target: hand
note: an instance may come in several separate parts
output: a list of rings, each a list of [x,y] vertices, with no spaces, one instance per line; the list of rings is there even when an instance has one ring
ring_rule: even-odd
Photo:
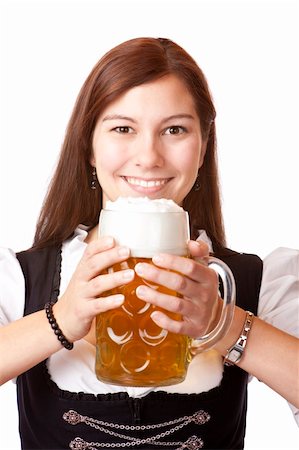
[[[192,259],[168,254],[162,254],[153,258],[154,266],[150,264],[140,263],[135,266],[136,273],[144,279],[166,287],[179,293],[183,297],[177,297],[161,293],[156,290],[144,285],[140,286],[136,289],[136,295],[143,300],[171,312],[181,315],[181,321],[174,320],[161,311],[154,311],[151,316],[153,321],[159,326],[171,332],[183,334],[195,338],[202,336],[211,328],[211,323],[213,322],[218,311],[218,276],[214,270],[208,268],[207,264],[208,258],[208,247],[205,243],[196,241],[190,241],[188,245]]]
[[[54,314],[58,323],[66,338],[72,342],[82,338],[87,334],[90,329],[94,317],[98,314],[120,306],[124,300],[124,295],[116,295],[100,296],[105,292],[124,284],[129,283],[135,276],[134,270],[122,270],[112,273],[104,273],[107,268],[115,264],[126,260],[130,254],[129,249],[125,247],[116,246],[112,238],[104,237],[89,243],[75,271],[65,292],[54,306]]]

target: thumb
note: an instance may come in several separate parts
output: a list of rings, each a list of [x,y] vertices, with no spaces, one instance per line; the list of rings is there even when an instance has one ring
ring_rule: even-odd
[[[196,241],[190,240],[188,243],[188,247],[190,254],[192,258],[199,262],[203,263],[207,265],[209,258],[209,245],[202,241]]]

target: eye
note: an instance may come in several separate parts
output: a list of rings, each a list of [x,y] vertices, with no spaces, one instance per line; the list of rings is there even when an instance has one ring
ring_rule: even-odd
[[[113,128],[112,132],[113,131],[116,131],[117,133],[124,134],[128,134],[133,132],[133,129],[131,127],[127,126],[120,126]]]
[[[181,126],[170,126],[172,127],[168,127],[165,131],[165,134],[176,135],[182,134],[186,132],[188,130],[185,127]]]

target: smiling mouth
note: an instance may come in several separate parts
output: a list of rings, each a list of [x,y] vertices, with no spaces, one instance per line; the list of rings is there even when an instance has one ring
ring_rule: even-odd
[[[143,188],[157,188],[165,185],[172,179],[170,178],[156,179],[146,180],[141,178],[129,177],[123,176],[122,178],[129,184],[137,187],[139,186]]]

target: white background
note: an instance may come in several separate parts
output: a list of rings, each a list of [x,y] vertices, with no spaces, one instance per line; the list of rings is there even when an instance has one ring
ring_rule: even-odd
[[[17,251],[31,246],[37,216],[60,149],[66,125],[79,89],[94,64],[108,49],[127,39],[140,36],[169,37],[185,48],[197,61],[207,76],[217,109],[218,144],[225,224],[229,246],[236,250],[255,253],[263,257],[279,246],[299,248],[298,174],[299,64],[298,5],[296,1],[197,0],[81,1],[62,0],[58,1],[0,1],[1,11],[0,56],[1,60],[0,213],[0,246],[10,247]],[[264,385],[255,380],[249,386],[249,404],[246,449],[298,449],[298,429],[286,402]],[[3,450],[19,450],[14,385],[10,382],[0,388],[0,445]]]

